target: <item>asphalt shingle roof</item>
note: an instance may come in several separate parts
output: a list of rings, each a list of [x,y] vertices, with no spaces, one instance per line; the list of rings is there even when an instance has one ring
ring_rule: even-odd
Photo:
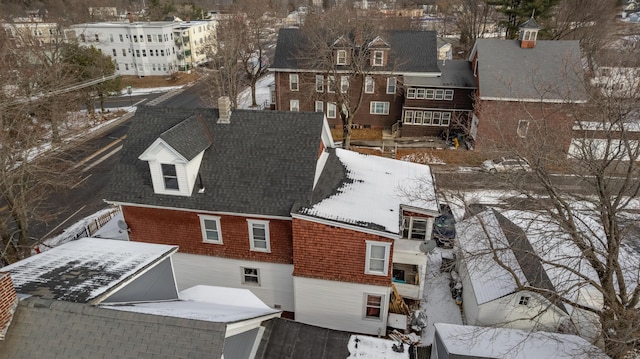
[[[461,88],[476,88],[475,77],[474,77],[470,62],[466,60],[446,60],[438,64],[441,71],[442,75],[437,77],[409,76],[404,76],[404,86],[435,87],[444,88],[448,87]]]
[[[390,45],[391,49],[388,66],[382,67],[375,67],[374,71],[390,71],[402,73],[440,73],[437,63],[437,50],[436,31],[393,30],[381,32],[380,38]],[[282,28],[279,32],[272,69],[287,70],[305,69],[307,65],[300,55],[305,52],[308,42],[302,30],[293,28]]]
[[[200,210],[265,215],[289,216],[293,204],[298,201],[308,201],[311,197],[324,114],[316,113],[241,110],[232,111],[230,124],[217,124],[218,109],[143,107],[138,108],[122,150],[120,161],[114,170],[105,200],[117,202]],[[213,144],[205,150],[199,172],[205,189],[204,193],[199,193],[196,185],[190,197],[154,194],[148,163],[138,158],[155,140],[168,130],[185,120],[198,115],[202,116],[213,138]]]
[[[206,125],[204,118],[200,115],[194,115],[161,134],[159,137],[188,160],[190,160],[209,147],[212,143],[213,139],[208,127]]]
[[[478,39],[475,44],[478,57],[478,70],[480,94],[480,99],[491,99],[566,102],[580,102],[586,100],[586,93],[583,76],[580,50],[578,41],[537,41],[534,48],[520,48],[518,40]]]
[[[48,300],[32,297],[21,301],[4,340],[0,342],[0,357],[6,359],[20,359],[43,358],[57,359],[78,358],[120,358],[127,359],[150,358],[218,358],[222,357],[226,327],[224,323],[218,323],[120,311],[95,307],[89,305],[62,301]]]

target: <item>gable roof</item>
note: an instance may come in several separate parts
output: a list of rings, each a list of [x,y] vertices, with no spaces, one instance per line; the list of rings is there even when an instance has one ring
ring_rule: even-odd
[[[295,212],[302,215],[325,219],[397,235],[400,229],[401,207],[415,211],[422,211],[437,216],[439,211],[433,179],[429,166],[370,155],[365,155],[342,149],[329,149],[329,156],[322,174],[317,183],[311,203],[303,205]]]
[[[381,71],[386,72],[390,71],[398,73],[439,73],[440,71],[437,65],[437,50],[436,31],[391,30],[381,32],[379,39],[390,46],[391,52],[388,58],[387,66],[372,68],[373,72]],[[273,63],[271,67],[271,71],[291,71],[308,69],[302,54],[308,46],[308,42],[302,30],[294,28],[280,28]]]
[[[120,161],[113,171],[111,181],[107,191],[106,200],[114,202],[198,210],[265,215],[288,216],[295,201],[310,200],[313,185],[324,117],[322,113],[234,110],[229,124],[216,123],[218,116],[218,109],[190,108],[168,108],[143,106],[138,108],[122,150]],[[194,186],[193,192],[190,197],[154,194],[148,163],[138,158],[155,140],[168,130],[188,119],[199,129],[200,122],[193,120],[191,116],[202,116],[213,138],[213,143],[205,151],[199,171],[205,191],[198,194],[198,186]]]
[[[213,137],[205,123],[205,119],[200,115],[193,115],[184,121],[169,129],[160,135],[159,137],[184,157],[188,161],[192,159],[197,155],[209,147],[213,142]]]
[[[516,329],[469,326],[441,323],[435,323],[436,335],[436,350],[445,349],[450,358],[505,358],[514,359],[547,358],[567,359],[583,357],[602,359],[609,358],[602,350],[592,345],[586,340],[575,335],[544,332],[532,332]]]
[[[17,293],[38,296],[43,298],[81,303],[87,303],[114,290],[120,284],[141,274],[145,271],[161,262],[177,250],[176,246],[143,243],[93,238],[85,238],[66,243],[47,251],[4,267],[3,271],[10,272]]]
[[[52,358],[52,359],[117,357],[131,359],[146,357],[174,359],[179,357],[200,358],[218,358],[222,357],[225,338],[225,324],[188,319],[184,319],[137,313],[132,313],[102,308],[84,304],[30,297],[21,301],[4,341],[0,341],[0,357],[7,359],[30,358]]]
[[[438,64],[439,68],[441,71],[441,76],[435,77],[411,76],[404,76],[403,84],[406,86],[431,87],[447,88],[447,87],[476,89],[475,77],[474,77],[470,62],[466,60],[445,60]]]
[[[518,40],[482,39],[477,39],[470,57],[471,62],[477,53],[478,58],[477,71],[480,99],[491,100],[564,103],[569,102],[585,102],[587,97],[584,83],[579,41],[537,41],[534,48],[520,48]]]

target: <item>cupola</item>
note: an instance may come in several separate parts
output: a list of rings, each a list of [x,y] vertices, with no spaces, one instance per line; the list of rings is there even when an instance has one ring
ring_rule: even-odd
[[[535,47],[538,31],[542,28],[537,24],[532,15],[532,17],[522,24],[520,25],[519,30],[519,36],[518,40],[520,41],[520,48],[533,48]]]

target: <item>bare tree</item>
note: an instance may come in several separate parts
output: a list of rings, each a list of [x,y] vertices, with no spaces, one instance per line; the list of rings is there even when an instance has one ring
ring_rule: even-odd
[[[496,13],[493,7],[486,4],[485,0],[460,0],[458,6],[459,11],[456,23],[460,36],[460,44],[464,52],[464,56],[468,56],[474,46],[476,39],[484,37],[488,33],[496,31],[497,21],[493,20],[496,19]]]

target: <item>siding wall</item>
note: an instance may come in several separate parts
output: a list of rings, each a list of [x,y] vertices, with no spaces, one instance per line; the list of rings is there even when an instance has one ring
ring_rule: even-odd
[[[182,253],[176,253],[172,257],[178,289],[183,290],[196,285],[206,285],[248,289],[268,305],[272,307],[279,305],[281,310],[294,312],[293,276],[292,278],[293,265],[230,259],[215,257]],[[259,269],[260,285],[242,284],[242,267],[255,268]]]
[[[298,277],[294,277],[296,312],[296,320],[303,323],[338,330],[375,335],[385,332],[388,310],[388,304],[390,293],[390,287],[357,284]],[[383,301],[382,320],[364,319],[366,294],[384,295]]]
[[[294,218],[293,222],[294,244],[294,275],[300,277],[316,278],[344,282],[368,284],[386,287],[390,286],[392,270],[391,271],[392,257],[388,262],[388,272],[386,276],[365,274],[366,256],[366,241],[369,240],[389,243],[393,243],[392,239],[347,229],[321,224]],[[393,246],[392,244],[389,256],[393,256]]]
[[[197,212],[127,206],[122,206],[124,218],[131,230],[129,234],[130,240],[151,243],[178,245],[180,252],[254,261],[290,264],[293,263],[293,255],[291,221],[273,219],[269,220],[270,243],[271,253],[255,252],[250,250],[249,231],[247,221],[248,217],[224,215],[220,216],[220,221],[223,244],[212,244],[203,242],[199,217]]]

